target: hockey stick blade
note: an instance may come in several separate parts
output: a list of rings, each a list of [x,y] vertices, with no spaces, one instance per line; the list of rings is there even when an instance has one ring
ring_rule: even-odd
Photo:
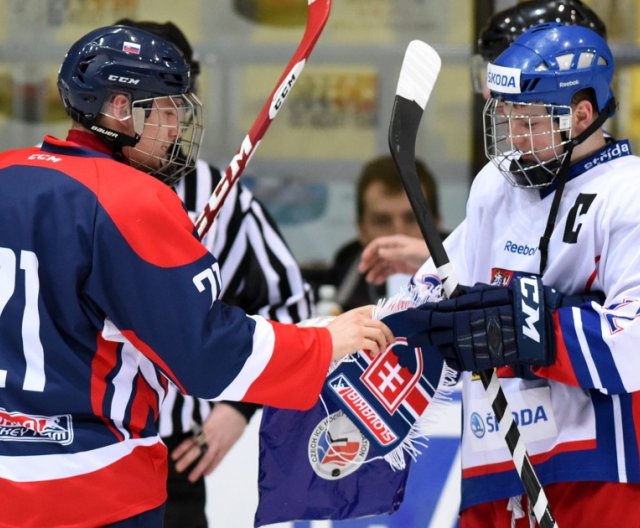
[[[211,227],[230,191],[246,167],[271,123],[278,113],[300,75],[328,19],[332,0],[307,0],[308,4],[306,28],[302,38],[297,48],[271,93],[267,99],[251,127],[221,178],[204,209],[198,217],[195,223],[198,234],[201,239]]]
[[[420,120],[439,74],[442,60],[434,49],[422,41],[414,40],[408,45],[402,65],[393,106],[389,131],[389,145],[391,154],[401,176],[402,182],[424,238],[429,248],[433,248],[432,257],[437,266],[439,262],[447,265],[449,260],[440,242],[440,236],[430,213],[424,202],[423,195],[416,171],[415,147]],[[438,270],[446,295],[451,297],[457,285],[451,266],[445,266]]]
[[[456,297],[462,292],[423,194],[416,171],[415,147],[421,118],[440,71],[441,61],[436,51],[423,41],[412,41],[407,48],[401,69],[389,129],[389,147],[417,221],[430,252],[447,297]],[[535,472],[495,371],[491,369],[479,373],[486,392],[498,421],[516,468],[533,508],[535,517],[542,528],[557,527],[545,493]]]

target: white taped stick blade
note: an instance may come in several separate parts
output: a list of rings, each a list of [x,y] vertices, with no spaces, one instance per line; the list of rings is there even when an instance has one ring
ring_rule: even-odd
[[[415,101],[424,110],[438,76],[441,66],[441,59],[437,52],[430,46],[424,42],[419,40],[415,40],[410,42],[405,53],[400,73],[396,94],[406,99]]]

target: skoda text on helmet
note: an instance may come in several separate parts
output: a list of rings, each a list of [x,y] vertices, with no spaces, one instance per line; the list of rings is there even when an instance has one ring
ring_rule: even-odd
[[[117,25],[96,29],[78,40],[67,53],[58,73],[58,87],[65,109],[71,118],[93,132],[113,150],[116,156],[120,156],[124,146],[140,151],[141,140],[154,146],[135,159],[148,159],[148,162],[130,162],[135,166],[169,183],[174,182],[195,165],[203,133],[202,105],[196,96],[189,92],[190,80],[189,67],[182,54],[174,45],[159,37],[138,28]],[[105,126],[103,116],[115,117],[109,113],[113,97],[119,94],[126,95],[130,104],[130,112],[118,116],[121,121],[132,119],[133,129],[129,135]]]
[[[479,53],[473,56],[471,64],[471,71],[473,87],[476,93],[483,93],[486,68],[487,63],[495,59],[519,36],[527,30],[538,24],[555,22],[565,25],[574,25],[587,27],[595,31],[606,40],[606,26],[594,11],[579,0],[527,0],[509,8],[496,12],[488,21],[487,25],[480,31],[477,43]]]
[[[567,168],[571,150],[585,139],[615,112],[615,104],[611,88],[614,66],[613,54],[601,36],[588,28],[551,23],[539,25],[525,32],[487,68],[487,85],[492,95],[484,109],[485,154],[512,184],[524,187],[543,187],[549,185],[558,174],[566,158]],[[577,92],[591,90],[599,118],[578,137],[572,139],[572,101]]]

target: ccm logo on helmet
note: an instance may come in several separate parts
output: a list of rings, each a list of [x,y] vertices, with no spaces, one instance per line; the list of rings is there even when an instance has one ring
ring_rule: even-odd
[[[488,63],[487,70],[486,83],[489,90],[502,93],[521,93],[520,88],[520,69],[503,67]]]
[[[112,74],[108,76],[108,80],[117,82],[125,84],[135,85],[139,84],[140,80],[126,77],[124,77]]]

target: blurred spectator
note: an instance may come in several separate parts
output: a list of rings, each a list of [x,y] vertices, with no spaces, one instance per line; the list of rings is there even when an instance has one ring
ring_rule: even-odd
[[[397,234],[422,239],[420,230],[391,156],[380,156],[366,163],[363,168],[357,184],[356,206],[358,238],[347,243],[337,251],[327,281],[337,287],[336,300],[344,310],[365,304],[376,303],[379,298],[387,296],[387,289],[385,284],[372,285],[367,283],[358,268],[363,248],[373,240],[379,237]],[[417,160],[416,169],[427,202],[439,229],[441,225],[437,185],[433,176],[423,161]]]

